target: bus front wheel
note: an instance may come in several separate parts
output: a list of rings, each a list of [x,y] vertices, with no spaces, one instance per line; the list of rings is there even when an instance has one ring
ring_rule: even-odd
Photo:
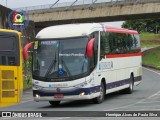
[[[60,103],[60,101],[49,101],[49,103],[53,106],[58,106]]]
[[[99,104],[103,102],[104,101],[105,93],[105,89],[104,84],[105,83],[101,82],[100,89],[100,96],[97,97],[93,99],[93,102],[97,104]]]

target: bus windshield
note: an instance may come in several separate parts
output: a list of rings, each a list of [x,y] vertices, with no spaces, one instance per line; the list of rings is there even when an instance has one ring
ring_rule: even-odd
[[[59,79],[71,77],[81,75],[87,72],[88,68],[88,59],[86,56],[86,47],[88,42],[88,38],[86,37],[83,37],[79,38],[73,38],[58,40],[42,40],[36,41],[34,46],[33,61],[33,77],[39,77],[52,79],[53,82],[54,80],[55,79]]]

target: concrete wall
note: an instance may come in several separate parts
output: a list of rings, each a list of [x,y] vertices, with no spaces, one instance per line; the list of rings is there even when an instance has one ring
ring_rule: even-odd
[[[12,10],[1,5],[0,6],[0,28],[4,28],[9,29],[8,22],[8,16],[11,11]]]
[[[80,23],[87,22],[100,22],[117,21],[135,19],[140,19],[158,17],[156,18],[160,17],[160,1],[159,2],[147,3],[132,4],[122,5],[123,4],[110,6],[101,5],[95,6],[91,8],[81,8],[65,10],[47,11],[40,11],[42,10],[37,11],[33,11],[29,13],[30,15],[30,19],[34,21],[37,29],[52,25],[61,24],[71,23],[82,22]]]

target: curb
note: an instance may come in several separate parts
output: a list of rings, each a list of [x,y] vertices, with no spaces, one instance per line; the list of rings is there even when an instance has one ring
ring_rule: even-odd
[[[24,92],[32,89],[32,87],[27,88],[23,89]]]
[[[142,64],[143,67],[149,68],[155,70],[160,71],[160,69],[158,68],[153,67],[153,66]]]

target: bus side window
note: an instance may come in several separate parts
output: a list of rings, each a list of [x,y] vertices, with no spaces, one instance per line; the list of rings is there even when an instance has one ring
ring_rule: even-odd
[[[133,52],[135,53],[140,51],[140,39],[138,34],[131,35],[133,36],[133,47],[134,51]]]
[[[103,32],[101,32],[100,41],[100,59],[104,58],[106,54],[108,54],[110,51],[110,46],[109,48],[110,41],[109,40],[111,36],[109,36],[109,33]]]
[[[128,45],[128,49],[129,47],[128,53],[136,53],[140,51],[140,42],[139,35],[129,34],[128,35],[128,40],[127,38]]]

